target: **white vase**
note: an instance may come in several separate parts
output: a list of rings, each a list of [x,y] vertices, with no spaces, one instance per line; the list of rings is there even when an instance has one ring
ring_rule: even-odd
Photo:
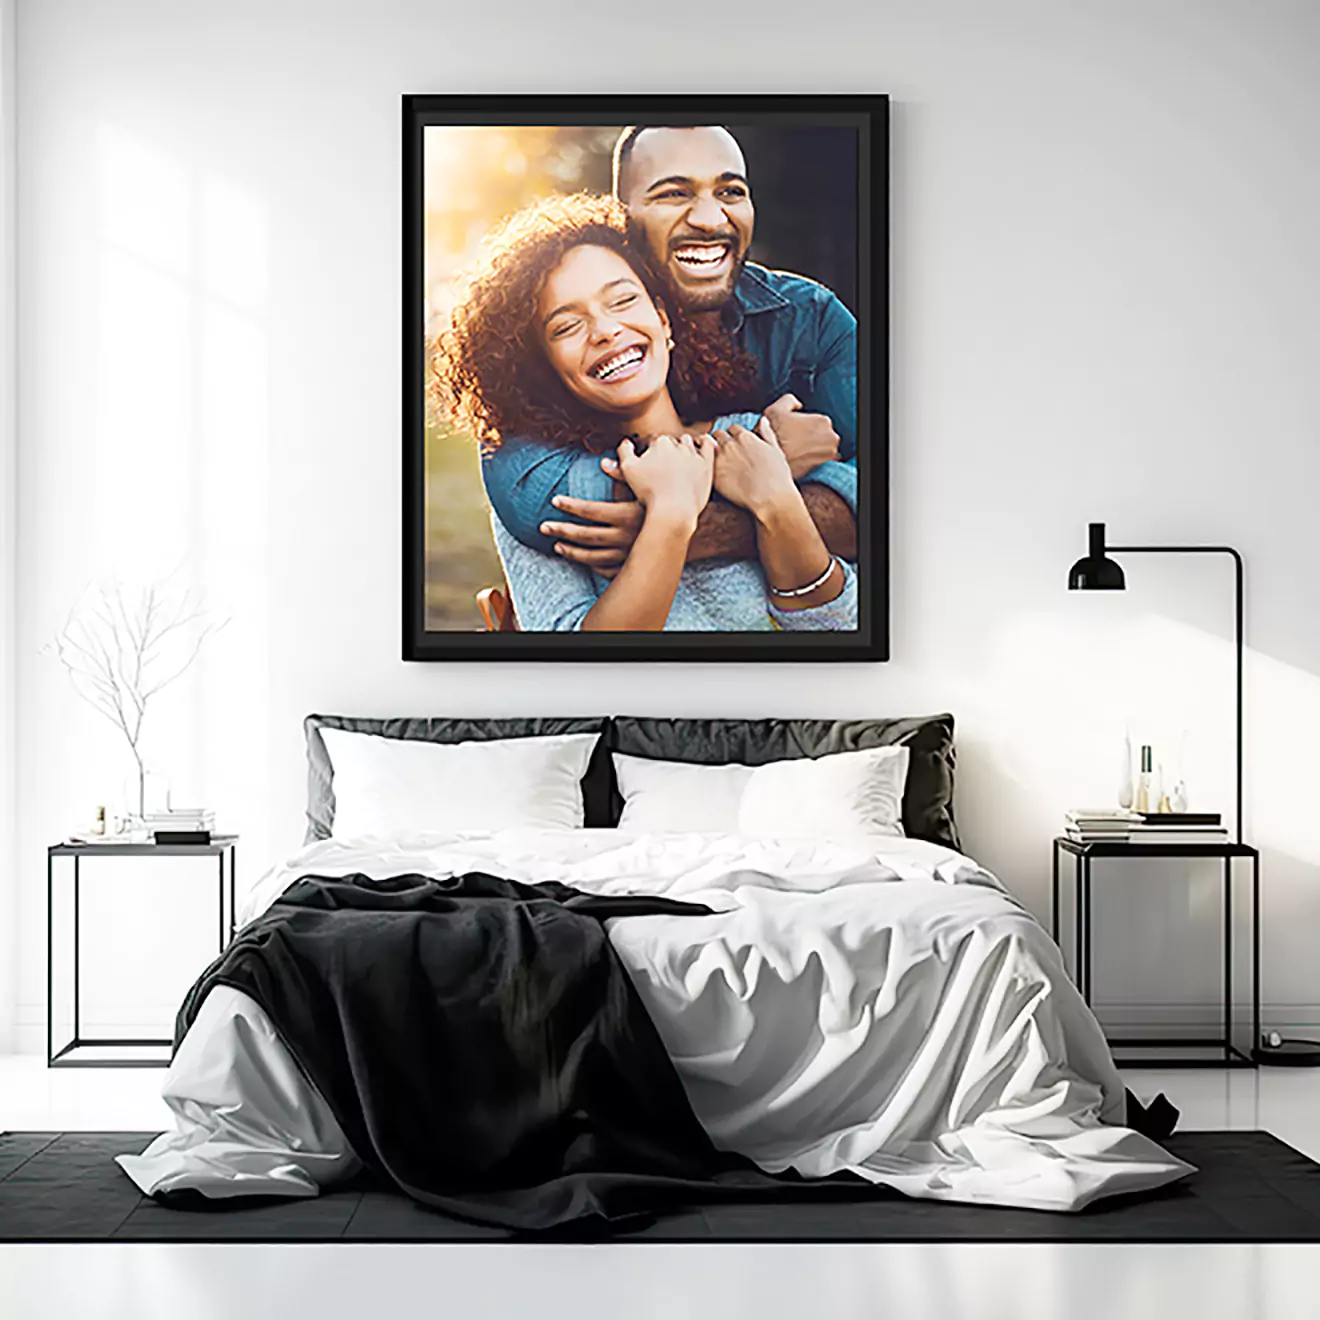
[[[124,815],[128,820],[140,822],[143,812],[148,814],[165,810],[169,807],[170,785],[168,777],[156,764],[146,761],[140,774],[137,765],[133,764],[124,776],[121,795]]]
[[[170,803],[170,784],[168,776],[158,766],[147,763],[144,786],[145,808],[148,813],[158,813],[168,810]]]
[[[1130,735],[1125,732],[1123,761],[1118,796],[1118,806],[1124,810],[1131,810],[1134,798],[1134,791],[1132,771],[1132,761]]]

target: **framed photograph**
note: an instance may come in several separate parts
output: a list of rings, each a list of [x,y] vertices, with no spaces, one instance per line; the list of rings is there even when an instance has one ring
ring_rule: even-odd
[[[403,658],[411,660],[883,660],[888,658],[888,99],[882,96],[683,97],[405,96],[403,107]]]

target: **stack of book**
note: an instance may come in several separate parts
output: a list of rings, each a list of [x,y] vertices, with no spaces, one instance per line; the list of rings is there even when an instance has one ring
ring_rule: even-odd
[[[1093,809],[1076,809],[1066,813],[1066,833],[1069,838],[1082,842],[1096,842],[1100,841],[1121,842],[1128,840],[1134,826],[1139,825],[1144,818],[1137,813],[1123,810]]]
[[[1123,810],[1077,809],[1066,813],[1065,829],[1068,838],[1081,842],[1107,842],[1189,844],[1226,842],[1229,837],[1218,813],[1143,813]]]

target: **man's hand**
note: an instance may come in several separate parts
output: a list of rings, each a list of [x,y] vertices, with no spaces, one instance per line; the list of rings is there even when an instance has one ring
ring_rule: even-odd
[[[714,484],[719,494],[731,503],[745,509],[759,519],[763,510],[790,502],[800,502],[791,471],[769,420],[763,416],[755,433],[737,425],[712,433],[719,446],[716,460]]]
[[[821,463],[839,458],[839,438],[828,416],[803,411],[801,402],[793,394],[785,394],[765,408],[763,415],[769,422],[787,459],[794,481],[798,481]]]
[[[541,523],[542,533],[556,539],[555,552],[570,561],[589,567],[610,580],[620,571],[641,529],[645,511],[643,505],[635,499],[618,501],[592,501],[557,495],[552,502],[563,513],[587,520],[590,525],[557,521]]]

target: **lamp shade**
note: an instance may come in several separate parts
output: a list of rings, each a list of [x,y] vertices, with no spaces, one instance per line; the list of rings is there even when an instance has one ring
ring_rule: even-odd
[[[1125,590],[1125,577],[1121,566],[1105,554],[1105,524],[1092,522],[1089,526],[1089,549],[1087,554],[1073,564],[1069,572],[1068,587],[1073,590]]]

